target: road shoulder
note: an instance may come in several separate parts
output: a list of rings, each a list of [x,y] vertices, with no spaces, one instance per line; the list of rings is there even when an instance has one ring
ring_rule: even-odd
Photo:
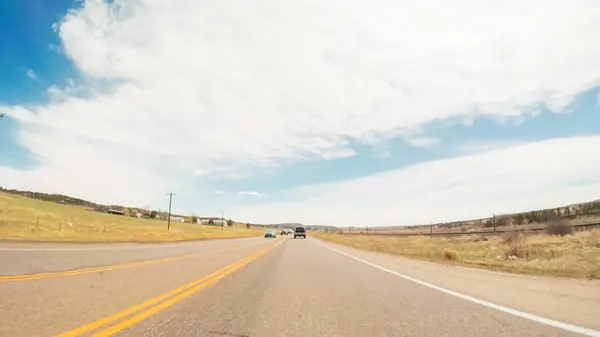
[[[345,253],[388,269],[443,288],[497,304],[537,315],[591,329],[600,330],[600,321],[596,318],[600,317],[600,281],[531,276],[505,273],[486,270],[411,259],[382,253],[364,251],[334,243],[314,239],[314,243],[329,246]]]

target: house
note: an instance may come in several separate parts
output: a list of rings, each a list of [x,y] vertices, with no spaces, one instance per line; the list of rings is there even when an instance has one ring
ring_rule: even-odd
[[[124,215],[126,214],[122,211],[117,210],[113,209],[110,209],[106,212],[110,214],[120,215]]]
[[[133,217],[149,219],[150,218],[150,214],[148,213],[144,213],[137,211],[133,213],[131,213],[132,218]]]
[[[212,224],[209,222],[211,222],[211,218],[198,218],[196,222],[197,223],[203,225],[227,226],[227,221],[225,220],[212,218]]]
[[[215,226],[227,226],[227,222],[226,220],[218,219],[214,219],[213,221]]]
[[[171,223],[172,222],[179,222],[183,223],[185,222],[185,218],[184,217],[172,216],[170,218]]]

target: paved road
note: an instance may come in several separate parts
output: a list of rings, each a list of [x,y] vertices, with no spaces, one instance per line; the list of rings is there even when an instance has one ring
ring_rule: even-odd
[[[46,243],[23,243],[0,241],[0,275],[13,275],[37,273],[61,270],[69,270],[148,260],[171,257],[176,257],[215,249],[231,247],[248,243],[257,240],[256,238],[232,239],[155,244],[126,244],[122,243],[104,244],[68,244]]]
[[[0,261],[0,336],[227,336],[542,336],[600,336],[600,283],[596,282],[528,277],[446,266],[360,251],[312,239],[296,240],[283,237],[273,240],[259,238],[178,244],[150,245],[91,245],[1,245]],[[18,276],[31,272],[43,275]],[[111,268],[112,263],[122,267]]]

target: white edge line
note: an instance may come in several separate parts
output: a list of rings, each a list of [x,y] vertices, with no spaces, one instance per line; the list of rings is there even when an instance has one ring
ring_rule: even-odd
[[[554,320],[500,305],[483,300],[438,286],[403,274],[378,265],[368,261],[359,258],[317,241],[312,241],[316,243],[332,250],[338,253],[373,267],[410,281],[436,290],[474,303],[519,317],[543,324],[592,337],[600,337],[600,331],[589,329],[566,323]]]

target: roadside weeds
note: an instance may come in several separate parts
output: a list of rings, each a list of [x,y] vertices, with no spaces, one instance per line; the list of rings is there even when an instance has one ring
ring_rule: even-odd
[[[360,249],[393,254],[407,257],[482,268],[513,273],[567,277],[586,279],[600,279],[600,230],[593,230],[562,236],[544,234],[540,235],[526,235],[520,232],[508,232],[502,237],[485,238],[479,235],[452,238],[417,236],[405,237],[395,237],[371,235],[354,235],[314,233],[315,237],[328,241]]]

